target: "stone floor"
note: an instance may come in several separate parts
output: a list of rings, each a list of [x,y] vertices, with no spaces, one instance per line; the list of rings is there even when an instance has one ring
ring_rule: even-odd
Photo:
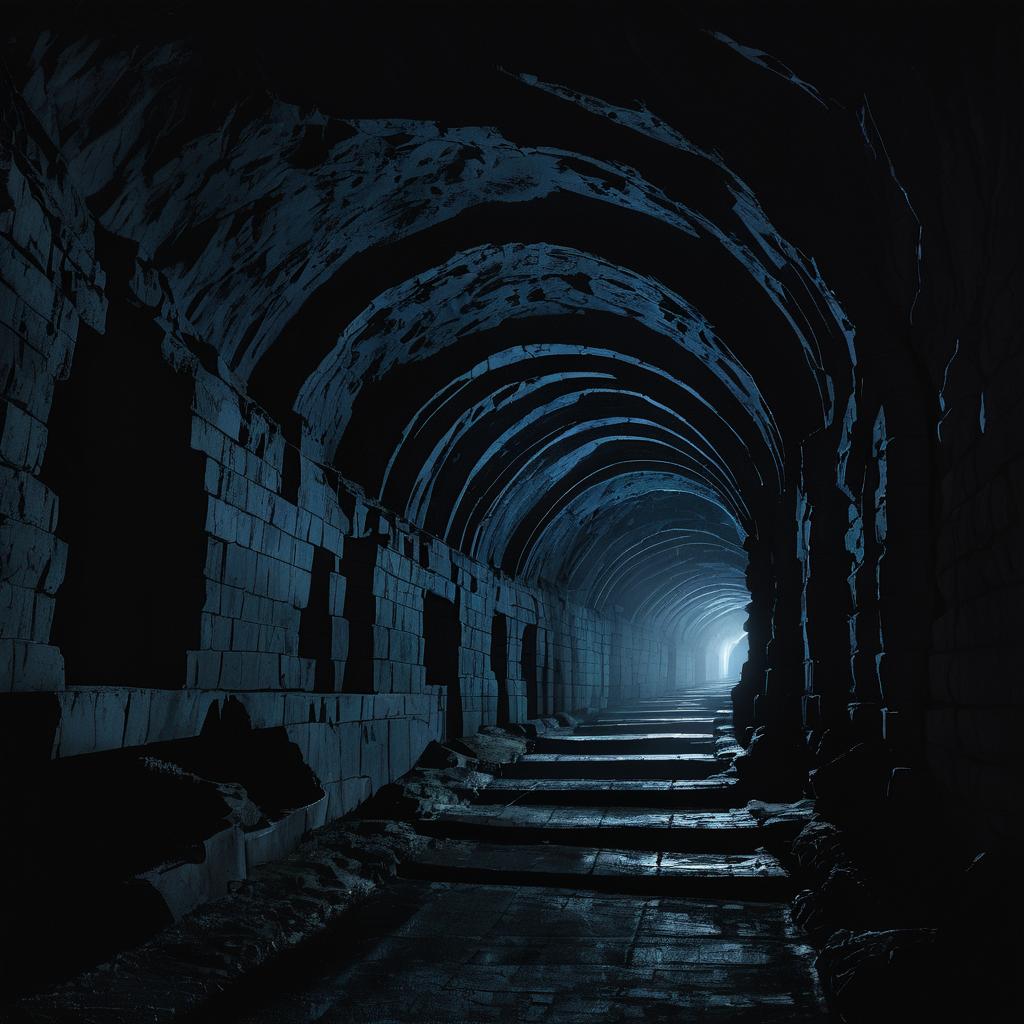
[[[796,941],[784,904],[625,896],[531,886],[505,886],[407,881],[389,887],[345,924],[363,937],[358,944],[346,944],[336,962],[325,957],[318,977],[302,979],[293,990],[260,999],[235,1019],[253,1024],[359,1024],[541,1021],[562,1024],[626,1021],[814,1021],[824,1019],[805,948]]]
[[[434,839],[403,866],[404,878],[370,898],[309,954],[246,990],[245,1002],[217,1008],[216,1020],[249,1024],[518,1022],[673,1021],[827,1021],[810,950],[798,937],[787,910],[791,884],[783,865],[764,849],[764,819],[742,808],[736,782],[713,754],[716,738],[729,731],[722,688],[612,711],[544,740],[485,791],[476,805],[444,811],[417,826]]]

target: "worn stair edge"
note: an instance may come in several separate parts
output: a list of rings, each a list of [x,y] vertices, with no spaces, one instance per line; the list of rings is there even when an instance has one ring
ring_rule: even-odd
[[[632,756],[600,755],[529,754],[503,769],[502,776],[506,778],[647,779],[686,779],[703,778],[721,771],[722,763],[712,754],[655,754]]]
[[[757,826],[735,825],[714,829],[698,827],[651,827],[632,825],[592,826],[532,825],[502,825],[473,820],[453,821],[421,821],[417,826],[422,835],[438,837],[520,845],[550,843],[559,845],[615,847],[622,849],[687,853],[734,852],[753,852],[765,843],[765,838]]]
[[[536,779],[502,779],[479,791],[473,802],[477,804],[508,804],[514,802],[527,805],[563,805],[569,802],[577,806],[592,807],[628,806],[632,808],[647,807],[684,810],[690,808],[710,809],[715,808],[731,809],[744,805],[749,797],[735,779],[725,782],[700,779],[694,780],[647,780],[649,787],[612,788],[600,784],[630,780]],[[536,783],[577,783],[572,787],[557,788]]]
[[[707,863],[686,868],[674,866],[671,852],[666,858],[668,863],[647,871],[635,864],[635,850],[602,848],[585,849],[547,844],[536,848],[536,854],[550,862],[562,855],[566,861],[579,860],[581,869],[500,865],[502,845],[467,843],[457,844],[465,848],[463,855],[448,859],[443,850],[432,856],[430,851],[401,865],[399,873],[402,877],[422,880],[575,889],[646,896],[667,896],[718,899],[740,899],[758,902],[786,901],[795,894],[795,883],[776,858],[759,851],[732,856],[738,862],[762,862],[762,869],[744,870],[742,863],[736,865],[736,870],[715,870],[714,855],[697,855],[694,860],[704,859]],[[587,870],[581,862],[592,858],[593,862]],[[530,851],[521,851],[528,860]]]
[[[641,731],[650,734],[710,730],[718,720],[710,716],[607,722],[599,720],[587,722],[576,727],[575,734],[583,736],[600,735],[610,736]]]

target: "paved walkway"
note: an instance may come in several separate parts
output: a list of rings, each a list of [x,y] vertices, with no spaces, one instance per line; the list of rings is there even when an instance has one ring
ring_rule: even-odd
[[[547,737],[483,794],[480,802],[420,823],[421,831],[437,838],[404,871],[405,879],[386,888],[345,921],[344,936],[326,944],[285,992],[277,986],[235,1018],[253,1024],[390,1024],[537,1022],[567,1024],[621,1021],[826,1021],[813,969],[812,952],[796,935],[786,905],[792,886],[783,865],[761,848],[765,836],[758,822],[742,808],[734,776],[720,775],[714,740],[728,734],[725,688],[720,687],[603,713],[592,722]]]

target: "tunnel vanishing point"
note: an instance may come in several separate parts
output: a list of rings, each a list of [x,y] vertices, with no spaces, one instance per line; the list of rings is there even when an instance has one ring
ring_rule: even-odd
[[[1024,611],[1024,22],[1017,4],[893,3],[293,3],[274,7],[182,0],[159,4],[14,2],[0,10],[0,749],[2,784],[0,1020],[15,1022],[447,1022],[1020,1020],[1023,693],[1019,632]]]

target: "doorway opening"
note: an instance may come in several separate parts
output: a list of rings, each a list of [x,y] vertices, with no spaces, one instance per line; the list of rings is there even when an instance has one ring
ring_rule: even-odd
[[[444,597],[425,592],[423,613],[424,659],[427,685],[438,685],[447,687],[447,704],[445,738],[454,738],[462,735],[464,730],[459,667],[459,653],[461,641],[461,627],[457,605]]]
[[[57,534],[68,543],[67,572],[57,596],[52,636],[64,655],[68,685],[111,685],[177,689],[186,685],[186,651],[199,648],[199,625],[204,599],[203,566],[206,558],[204,470],[205,456],[191,448],[193,376],[173,370],[161,353],[162,334],[145,312],[125,304],[111,305],[104,336],[81,325],[70,379],[57,387],[49,424],[49,442],[41,476],[60,498]]]
[[[508,689],[508,639],[507,620],[504,614],[495,611],[492,621],[490,655],[491,668],[497,682],[497,696],[496,723],[501,726],[507,725],[510,720]]]
[[[537,636],[538,628],[536,624],[527,624],[524,629],[522,642],[521,663],[521,676],[525,682],[527,702],[527,718],[539,718],[539,705],[537,659]]]

